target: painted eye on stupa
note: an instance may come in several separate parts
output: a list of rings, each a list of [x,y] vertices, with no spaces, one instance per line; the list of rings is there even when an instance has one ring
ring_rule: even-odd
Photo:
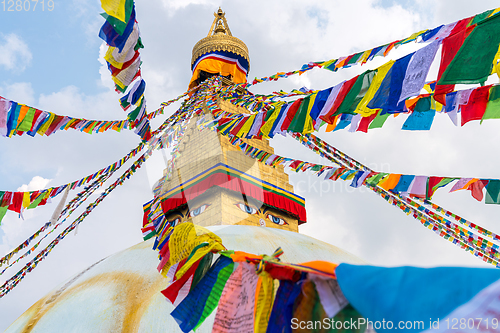
[[[170,226],[174,227],[176,226],[181,222],[181,218],[179,217],[178,217],[173,220],[168,222],[172,225]]]
[[[208,204],[203,204],[195,209],[191,210],[188,217],[194,217],[199,215],[205,211],[207,207],[211,206]]]
[[[248,205],[244,203],[239,203],[235,205],[247,214],[255,214],[257,213],[257,209]]]
[[[268,214],[267,217],[270,220],[274,223],[280,225],[288,225],[288,223],[283,219],[275,216],[271,214]]]

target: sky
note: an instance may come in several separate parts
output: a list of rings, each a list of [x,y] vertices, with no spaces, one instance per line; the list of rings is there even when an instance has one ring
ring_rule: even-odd
[[[404,38],[415,32],[453,22],[498,6],[498,1],[428,0],[359,0],[353,1],[319,0],[312,1],[136,0],[137,18],[145,48],[141,52],[143,76],[147,84],[146,93],[148,111],[154,111],[165,101],[175,98],[186,90],[191,76],[190,65],[192,48],[197,41],[206,36],[213,20],[213,13],[222,5],[233,35],[246,42],[250,53],[250,79],[298,69],[305,63],[338,58]],[[102,58],[105,48],[97,35],[103,21],[99,0],[53,0],[53,11],[39,6],[34,10],[9,12],[0,5],[0,96],[44,110],[74,117],[103,120],[125,119]],[[391,266],[460,266],[493,268],[445,240],[364,188],[354,189],[343,182],[323,182],[313,174],[293,174],[289,177],[296,193],[306,198],[308,222],[300,228],[300,232],[342,248],[374,265]],[[401,131],[405,116],[388,119],[384,127],[367,133],[340,131],[329,133],[320,132],[318,136],[359,161],[378,171],[408,174],[487,178],[499,178],[498,166],[500,159],[494,152],[500,138],[499,121],[471,122],[457,129],[446,115],[438,114],[430,131]],[[141,242],[142,204],[152,198],[151,187],[161,175],[163,159],[157,157],[152,159],[129,180],[112,192],[80,225],[76,234],[70,234],[12,291],[0,300],[0,330],[4,330],[36,301],[65,281],[100,259]],[[139,139],[132,131],[112,132],[91,135],[74,131],[62,131],[50,136],[0,138],[0,191],[35,190],[65,184],[84,177],[120,159],[139,143]],[[253,93],[269,93],[281,89],[288,91],[294,88],[324,89],[421,47],[413,43],[393,51],[390,58],[379,58],[363,66],[357,66],[334,73],[323,69],[315,69],[303,75],[251,87]],[[433,197],[436,203],[496,233],[500,233],[498,222],[500,207],[478,202],[466,191],[450,193],[444,188]],[[9,211],[0,225],[0,255],[4,255],[21,243],[48,220],[57,205],[59,198],[49,205],[25,212],[24,220]],[[329,164],[291,138],[278,137],[270,141],[277,154],[317,163]],[[0,276],[1,282],[17,272],[25,262],[20,262]],[[168,115],[176,111],[178,103],[166,109]],[[437,69],[434,65],[428,79],[435,79]],[[151,124],[156,127],[164,120],[164,116]]]

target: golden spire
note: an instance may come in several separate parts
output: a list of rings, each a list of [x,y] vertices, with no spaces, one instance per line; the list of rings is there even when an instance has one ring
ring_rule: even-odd
[[[208,38],[213,32],[214,36],[216,34],[224,34],[230,36],[232,36],[231,32],[228,25],[225,17],[225,13],[222,10],[220,6],[219,9],[217,13],[214,13],[215,18],[214,20],[207,36]],[[214,26],[216,26],[216,28],[214,31]]]
[[[192,54],[192,66],[197,59],[207,53],[215,51],[226,51],[234,53],[243,57],[249,62],[249,55],[247,46],[239,39],[233,36],[226,19],[225,14],[220,7],[214,15],[215,18],[209,31],[207,37],[202,39],[194,46]]]

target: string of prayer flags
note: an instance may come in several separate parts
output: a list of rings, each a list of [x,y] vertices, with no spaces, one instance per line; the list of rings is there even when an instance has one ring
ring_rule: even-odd
[[[38,248],[42,241],[58,229],[71,215],[79,206],[85,202],[87,198],[91,195],[107,181],[119,167],[118,168],[98,178],[89,186],[85,188],[82,192],[78,193],[74,199],[70,201],[59,215],[57,219],[58,220],[65,216],[63,220],[55,225],[50,221],[41,228],[16,248],[0,259],[0,268],[5,262],[7,265],[0,273],[2,275],[9,268],[32,253]],[[16,254],[21,250],[28,247],[30,245],[30,249],[18,258],[11,262],[10,261],[13,257]],[[35,244],[31,246],[32,241],[40,236],[42,232],[48,229],[49,227],[53,228],[47,233]]]
[[[25,133],[33,138],[36,134],[49,136],[61,130],[75,129],[89,134],[100,133],[110,130],[120,131],[125,128],[129,128],[129,120],[110,121],[90,120],[58,115],[51,112],[44,111],[25,105],[9,100],[0,96],[0,135],[7,137],[11,137],[15,135],[21,136]]]
[[[453,182],[461,183],[460,181],[471,178],[449,177],[419,176],[377,172],[372,171],[367,173],[353,169],[337,166],[335,167],[322,165],[284,157],[274,154],[266,154],[265,151],[252,146],[238,138],[230,134],[224,134],[230,137],[230,143],[237,147],[248,156],[258,160],[261,162],[274,167],[278,165],[286,166],[297,172],[312,171],[319,175],[328,170],[335,170],[328,179],[335,180],[352,180],[351,187],[359,187],[365,182],[373,186],[379,186],[394,193],[404,193],[407,195],[430,199],[434,194],[437,189],[444,187]],[[474,181],[467,184],[467,187],[459,188],[463,190],[470,189],[473,197],[480,202],[483,198],[483,189],[487,189],[491,179],[474,179]],[[493,202],[493,197],[499,197],[492,194],[487,202]],[[490,193],[496,193],[495,189]],[[453,188],[450,192],[457,190]],[[500,201],[495,203],[500,204]]]
[[[451,241],[455,244],[477,256],[481,257],[483,261],[496,265],[498,265],[498,246],[455,224],[443,217],[432,212],[408,197],[403,197],[398,194],[392,195],[384,189],[380,187],[374,187],[367,181],[366,183],[367,187],[390,203],[398,207],[406,213],[410,215],[413,211],[413,217],[420,221],[424,226],[428,227],[440,236]],[[424,203],[432,205],[434,210],[443,213],[447,216],[453,216],[456,220],[472,229],[490,237],[495,240],[499,240],[496,235],[453,214],[442,209],[438,206],[429,202]],[[323,156],[337,163],[337,157],[345,163],[367,170],[367,168],[330,146],[326,145],[327,150],[334,155],[330,156],[326,155]],[[316,142],[321,139],[316,138]]]
[[[141,144],[118,161],[106,167],[101,169],[94,173],[85,177],[67,184],[42,190],[23,192],[0,191],[0,223],[7,210],[13,211],[17,213],[21,214],[24,209],[32,209],[44,205],[61,193],[67,188],[72,189],[85,185],[101,176],[114,171],[117,169],[132,157],[136,155],[139,151],[143,149],[144,144]]]
[[[135,6],[133,0],[123,0],[117,1],[105,0],[101,0],[101,5],[107,14],[102,14],[106,20],[98,35],[107,43],[108,47],[105,57],[115,85],[115,89],[120,95],[120,104],[124,111],[129,111],[127,118],[135,132],[146,142],[151,138],[151,131],[148,117],[146,113],[146,102],[144,92],[145,92],[146,84],[141,75],[141,60],[139,51],[143,46],[135,13]],[[132,110],[128,109],[133,106]]]
[[[86,208],[84,212],[77,218],[65,229],[46,247],[42,250],[20,270],[13,276],[5,281],[3,285],[0,286],[0,298],[6,295],[22,281],[28,272],[30,272],[37,267],[40,262],[45,259],[55,246],[61,242],[71,231],[75,230],[82,221],[117,187],[121,185],[135,173],[152,154],[157,149],[162,146],[161,138],[169,128],[168,120],[153,133],[155,135],[149,140],[147,151],[140,156],[124,173],[102,192],[98,198]],[[142,143],[137,147],[143,147],[146,143]],[[134,149],[129,155],[136,151]]]
[[[95,174],[100,174],[91,185],[87,187],[66,205],[65,209],[61,212],[60,217],[67,215],[64,220],[56,225],[24,254],[9,264],[9,261],[21,250],[30,246],[32,241],[40,236],[51,224],[49,221],[30,237],[16,248],[0,259],[0,267],[7,262],[8,265],[0,274],[1,275],[9,268],[35,251],[43,240],[52,233],[67,220],[72,213],[96,190],[106,182],[113,174],[117,170],[130,158],[136,155],[144,147],[144,143],[140,143],[138,147],[132,151],[118,162],[108,168],[100,170]],[[168,148],[173,141],[172,136],[178,136],[183,134],[175,128],[179,122],[185,122],[190,118],[189,114],[184,108],[191,103],[184,103],[182,107],[165,121],[158,129],[153,132],[154,137],[160,134],[161,140],[150,140],[150,146],[156,146]],[[36,201],[28,207],[32,208],[37,204]],[[172,101],[164,103],[169,105]],[[37,200],[42,200],[40,195]],[[101,170],[107,170],[103,174]]]
[[[315,92],[308,96],[288,103],[281,102],[268,108],[262,108],[254,114],[238,114],[227,112],[213,113],[220,131],[225,134],[230,133],[235,136],[248,139],[258,137],[271,138],[278,134],[284,134],[288,132],[307,134],[319,129],[324,122],[332,123],[326,128],[327,132],[347,128],[351,131],[359,131],[366,132],[370,129],[382,127],[390,114],[405,112],[408,116],[402,127],[403,130],[430,130],[437,112],[447,114],[456,126],[459,122],[463,127],[468,121],[500,118],[500,86],[492,85],[452,92],[444,95],[448,104],[444,107],[434,101],[432,94],[423,94],[399,103],[397,101],[399,94],[392,99],[400,109],[388,107],[387,96],[380,98],[381,104],[376,107],[387,107],[387,109],[376,108],[372,109],[360,105],[370,102],[365,99],[370,93],[371,85],[365,95],[355,97],[359,100],[353,102],[352,98],[354,94],[360,95],[357,91],[351,95],[351,102],[345,102],[348,94],[348,89],[342,89],[361,81],[356,78],[350,82],[346,81],[334,87]],[[377,74],[372,81],[372,85],[377,83]],[[219,95],[226,100],[228,95]],[[336,113],[343,110],[347,113]],[[377,93],[381,91],[380,85]],[[232,102],[232,98],[227,99]],[[251,97],[246,98],[250,101]]]
[[[399,194],[392,194],[381,187],[370,184],[370,178],[364,184],[371,190],[391,204],[399,208],[407,214],[411,214],[426,227],[430,229],[440,236],[483,260],[500,268],[500,259],[499,246],[460,226],[445,218],[450,216],[470,229],[490,238],[491,240],[498,241],[500,239],[497,235],[450,212],[426,200],[421,199],[423,204],[430,206],[432,210],[428,209],[416,201],[421,200],[417,197],[413,198]],[[336,163],[340,163],[361,170],[373,172],[370,169],[318,138],[312,135],[303,136],[295,133],[294,137],[307,147],[326,158]],[[414,182],[417,186],[418,190],[423,193],[425,198],[425,191],[427,180],[423,181],[426,176],[416,176]],[[460,185],[460,187],[465,188],[475,180],[468,180],[465,185]],[[325,179],[332,174],[331,171],[326,175]],[[440,180],[433,188],[439,186],[441,182]],[[382,178],[388,174],[382,174]],[[337,169],[333,174],[337,173]]]
[[[496,31],[497,27],[497,16],[499,8],[493,10],[489,10],[471,17],[456,22],[430,29],[423,30],[415,33],[406,38],[399,40],[367,50],[338,58],[325,61],[315,62],[310,62],[302,66],[300,70],[291,71],[286,73],[280,72],[268,77],[255,78],[251,84],[245,84],[244,88],[263,82],[276,81],[282,78],[287,78],[292,75],[298,74],[300,75],[314,68],[323,68],[334,72],[358,64],[362,65],[378,56],[386,57],[392,50],[397,48],[401,45],[414,41],[422,43],[441,41],[462,31],[467,28],[471,27],[469,32],[473,30],[476,26],[481,28],[473,36],[461,53],[459,58],[453,66],[454,75],[471,74],[476,83],[483,82],[485,77],[489,75],[487,68],[491,71],[489,60],[494,60],[493,57],[498,49],[497,35]],[[467,71],[470,73],[460,73],[461,70]],[[465,79],[469,83],[474,82],[470,79]],[[479,76],[483,81],[477,81]],[[471,57],[469,62],[467,57]],[[480,60],[475,63],[475,59]],[[443,71],[447,67],[443,66]],[[462,76],[458,80],[463,80]],[[424,64],[420,65],[425,68]],[[492,65],[496,65],[495,61]],[[497,45],[496,50],[494,45]]]

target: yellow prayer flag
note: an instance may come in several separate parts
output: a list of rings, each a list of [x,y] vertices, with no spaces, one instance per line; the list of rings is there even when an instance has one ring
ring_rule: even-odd
[[[275,108],[269,119],[265,123],[261,128],[261,134],[262,132],[264,138],[269,138],[269,133],[277,119],[279,114],[282,108],[276,107]],[[256,117],[254,116],[253,116],[254,118]],[[246,126],[246,125],[247,124],[243,125]]]
[[[366,50],[357,62],[358,63],[365,64],[368,58],[372,51],[371,48],[370,50]]]
[[[126,0],[101,0],[101,6],[107,14],[116,18],[125,23],[126,23],[125,18],[125,8]]]
[[[489,16],[490,17],[494,15],[500,11],[500,8],[496,8]]]
[[[402,41],[403,43],[407,41],[410,41],[416,38],[421,35],[427,31],[428,31],[427,29],[416,33],[414,33],[409,37],[405,39]]]
[[[265,271],[259,274],[259,279],[257,284],[255,301],[254,316],[255,320],[254,327],[254,333],[265,333],[267,330],[268,323],[273,304],[274,288],[274,283],[272,278],[270,274]]]
[[[57,116],[53,113],[50,113],[50,117],[49,117],[48,121],[45,122],[42,126],[37,132],[39,135],[43,135],[48,129],[51,124],[55,118]]]
[[[396,61],[392,60],[377,68],[377,73],[374,78],[368,90],[365,95],[356,108],[355,112],[361,114],[362,117],[368,117],[377,112],[378,109],[371,109],[366,106],[374,97],[376,92],[379,88],[383,80],[394,63]]]
[[[23,199],[22,206],[23,208],[27,208],[30,204],[31,203],[30,200],[30,192],[24,192],[23,195]]]
[[[336,61],[337,61],[337,59],[334,59],[330,60],[323,62],[321,66],[324,67],[326,67],[330,65]]]
[[[302,134],[306,134],[314,132],[313,121],[311,116],[310,115],[310,114],[316,98],[317,97],[317,93],[311,95],[310,98],[306,115],[304,127],[302,133]]]
[[[494,57],[492,70],[491,74],[492,74],[496,73],[499,78],[500,78],[500,62],[499,64],[500,56],[500,46],[495,56]]]

